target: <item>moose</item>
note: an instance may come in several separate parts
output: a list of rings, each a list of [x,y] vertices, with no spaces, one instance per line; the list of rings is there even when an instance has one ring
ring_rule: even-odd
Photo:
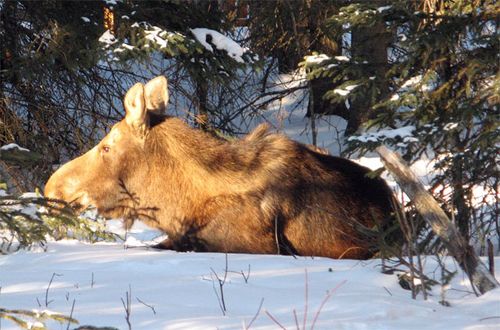
[[[367,175],[370,170],[346,159],[323,154],[282,134],[270,132],[269,126],[262,125],[241,139],[229,140],[216,137],[202,130],[193,128],[181,119],[163,114],[168,102],[167,78],[159,76],[145,84],[137,83],[129,89],[124,98],[125,118],[114,125],[100,143],[84,154],[60,167],[46,183],[45,196],[50,199],[68,202],[76,211],[95,206],[98,213],[107,218],[120,218],[130,225],[136,218],[162,231],[169,237],[157,247],[182,251],[188,250],[214,252],[270,254],[286,254],[358,259],[371,258],[376,251],[362,229],[381,228],[390,222],[393,207],[391,190],[382,178]]]

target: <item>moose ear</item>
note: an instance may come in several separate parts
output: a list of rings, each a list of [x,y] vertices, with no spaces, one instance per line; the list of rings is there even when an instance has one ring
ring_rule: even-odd
[[[144,85],[141,83],[136,83],[126,94],[124,100],[124,105],[126,112],[125,120],[128,125],[135,128],[141,128],[147,126],[147,110],[145,104],[144,89]]]
[[[167,79],[163,76],[158,76],[147,83],[144,88],[145,94],[146,107],[148,111],[152,111],[159,114],[164,113],[165,110],[168,103],[169,96],[168,94]]]

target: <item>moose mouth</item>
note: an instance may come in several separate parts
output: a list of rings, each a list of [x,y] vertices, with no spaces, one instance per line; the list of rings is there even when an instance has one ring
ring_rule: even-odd
[[[86,194],[72,200],[68,204],[73,212],[77,215],[81,215],[94,217],[98,216],[107,220],[111,219],[116,218],[116,212],[113,212],[113,209],[108,209],[99,207],[93,203],[89,203]]]
[[[93,204],[95,203],[91,203],[87,193],[83,192],[65,202],[65,205],[69,206],[74,213],[76,214],[80,214],[88,210],[93,210],[98,208]]]

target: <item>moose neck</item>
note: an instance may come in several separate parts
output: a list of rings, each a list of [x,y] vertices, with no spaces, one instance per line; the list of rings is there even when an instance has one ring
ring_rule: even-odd
[[[140,184],[144,192],[143,200],[162,206],[165,217],[178,217],[182,218],[194,216],[188,213],[196,209],[208,199],[223,193],[231,193],[231,175],[227,176],[225,170],[223,155],[230,153],[232,148],[228,142],[215,138],[204,132],[190,127],[181,120],[174,118],[167,118],[151,127],[145,143],[146,147],[145,151],[147,159],[148,169],[147,173]]]
[[[226,169],[223,159],[232,151],[229,143],[223,140],[215,138],[207,133],[197,129],[192,128],[182,121],[176,118],[169,118],[160,124],[153,127],[146,143],[152,148],[151,151],[156,159],[162,160],[162,167],[166,166],[180,175],[184,174],[188,176],[190,180],[195,179],[197,175],[207,180],[207,171],[211,177],[219,172]],[[182,170],[184,173],[177,173]]]

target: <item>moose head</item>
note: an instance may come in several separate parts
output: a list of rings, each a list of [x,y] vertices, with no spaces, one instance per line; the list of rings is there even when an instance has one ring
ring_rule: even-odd
[[[96,207],[99,213],[105,216],[112,217],[123,216],[126,211],[130,209],[133,196],[124,199],[124,189],[131,191],[136,191],[135,187],[144,185],[144,179],[147,174],[147,156],[145,152],[145,143],[150,127],[150,117],[152,113],[160,113],[164,111],[168,102],[167,78],[160,76],[153,79],[146,84],[137,83],[129,89],[124,98],[125,118],[113,126],[109,133],[93,148],[81,156],[65,164],[52,175],[45,187],[45,196],[54,199],[67,201],[77,210],[81,210],[90,206]]]

